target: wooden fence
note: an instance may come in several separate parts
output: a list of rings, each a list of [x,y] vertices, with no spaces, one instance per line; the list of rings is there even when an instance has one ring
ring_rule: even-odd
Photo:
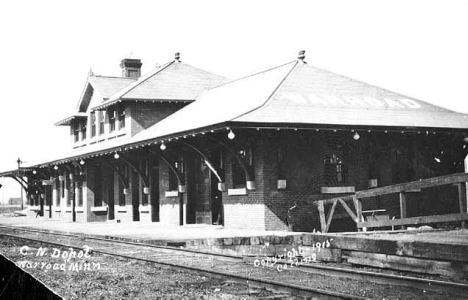
[[[448,175],[388,186],[359,191],[339,197],[328,199],[320,200],[315,203],[319,211],[320,221],[322,232],[328,232],[330,227],[337,204],[341,204],[350,217],[356,222],[358,230],[375,227],[398,226],[451,222],[460,221],[462,227],[466,229],[468,219],[466,189],[466,182],[468,182],[468,173],[457,173]],[[460,213],[414,217],[407,218],[406,193],[422,189],[436,187],[446,185],[457,185],[459,202]],[[368,221],[364,221],[362,213],[362,200],[366,198],[377,196],[387,195],[399,193],[400,209],[400,219]],[[326,216],[325,212],[325,204],[332,204]],[[352,201],[351,207],[345,202]],[[351,208],[354,206],[355,213]]]

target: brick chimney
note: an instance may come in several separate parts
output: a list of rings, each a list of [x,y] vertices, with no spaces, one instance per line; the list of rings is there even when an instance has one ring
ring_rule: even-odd
[[[141,68],[142,64],[140,59],[136,59],[126,58],[122,60],[120,65],[122,69],[122,77],[140,78],[141,74]]]

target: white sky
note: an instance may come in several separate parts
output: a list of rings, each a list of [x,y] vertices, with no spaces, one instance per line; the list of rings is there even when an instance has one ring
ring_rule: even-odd
[[[269,68],[296,59],[298,50],[306,50],[306,61],[310,64],[422,100],[468,114],[468,1],[458,0],[422,1],[324,1],[117,1],[1,1],[0,6],[0,81],[1,85],[0,150],[0,171],[15,169],[17,157],[28,162],[41,161],[69,148],[68,128],[56,127],[52,124],[70,115],[75,107],[84,86],[88,71],[92,68],[95,74],[120,76],[120,60],[130,55],[143,60],[143,73],[150,71],[157,65],[172,60],[175,52],[181,52],[181,59],[189,64],[233,79]],[[4,187],[0,192],[0,200],[19,193],[19,185],[0,180]]]

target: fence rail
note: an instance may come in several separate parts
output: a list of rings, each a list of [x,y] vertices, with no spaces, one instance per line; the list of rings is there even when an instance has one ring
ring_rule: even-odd
[[[457,173],[448,175],[436,177],[382,187],[359,191],[354,193],[328,199],[319,200],[316,203],[319,213],[322,232],[328,232],[332,221],[334,212],[338,203],[340,203],[348,214],[357,224],[358,230],[370,227],[399,226],[448,222],[461,222],[462,227],[466,228],[468,218],[467,207],[466,184],[468,181],[468,173]],[[418,191],[422,189],[454,184],[458,186],[459,207],[460,213],[440,215],[413,217],[407,219],[406,197],[406,193],[411,192]],[[362,199],[377,196],[393,194],[399,194],[400,206],[400,219],[391,220],[369,221],[364,221],[362,214]],[[344,201],[353,200],[355,212]],[[325,204],[332,204],[326,217],[325,210]]]

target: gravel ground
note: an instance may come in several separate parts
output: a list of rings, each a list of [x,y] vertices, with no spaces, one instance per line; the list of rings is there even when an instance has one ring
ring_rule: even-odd
[[[61,295],[68,299],[139,299],[172,298],[176,299],[185,298],[209,299],[268,298],[280,298],[285,295],[275,294],[264,289],[256,289],[245,284],[240,284],[213,279],[152,264],[131,260],[120,259],[110,256],[92,253],[90,258],[75,259],[79,263],[100,263],[100,269],[82,270],[69,270],[69,265],[66,265],[65,271],[38,267],[34,268],[24,268],[30,273],[43,281]],[[311,274],[302,272],[289,268],[280,272],[272,268],[264,268],[237,262],[229,262],[212,259],[204,262],[198,259],[185,260],[183,264],[199,267],[209,267],[216,270],[260,278],[280,281],[314,288],[330,290],[357,296],[379,299],[457,299],[453,296],[441,293],[410,288],[371,283],[364,281],[329,277],[318,274]],[[42,263],[61,263],[63,259],[53,258],[49,255],[39,256],[30,255],[25,257],[19,252],[24,243],[4,236],[0,241],[2,253],[14,261],[27,260]],[[143,257],[148,258],[155,254],[155,250],[142,249],[132,245],[124,245],[126,251],[134,257]],[[75,245],[82,245],[83,241],[69,239],[65,241],[61,238],[62,242]],[[27,242],[28,246],[36,248],[50,246]],[[120,247],[115,246],[115,251]]]
[[[254,299],[258,298],[279,299],[284,295],[278,294],[259,288],[250,287],[246,284],[240,284],[228,281],[223,281],[163,267],[138,261],[122,259],[96,253],[92,253],[90,258],[83,258],[71,259],[65,266],[64,270],[54,270],[54,264],[60,265],[65,261],[61,258],[54,258],[48,254],[41,256],[23,256],[20,252],[20,248],[25,244],[9,238],[2,238],[0,242],[1,248],[0,253],[15,262],[27,260],[33,263],[33,265],[23,267],[27,272],[39,279],[56,292],[66,299],[177,299],[185,298],[190,299]],[[69,270],[73,262],[80,264],[91,263],[89,270]],[[33,249],[47,246],[29,242],[26,244]],[[49,263],[53,264],[51,268],[47,269]],[[95,264],[100,264],[99,270]],[[62,251],[68,249],[62,247]],[[38,263],[35,268],[34,263]]]

